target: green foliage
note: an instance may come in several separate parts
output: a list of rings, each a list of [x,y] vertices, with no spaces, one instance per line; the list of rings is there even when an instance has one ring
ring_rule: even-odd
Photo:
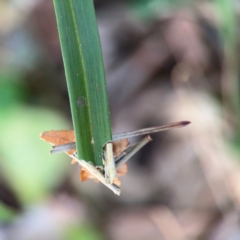
[[[165,12],[173,8],[178,8],[183,6],[187,4],[192,4],[192,1],[188,0],[184,0],[180,1],[176,0],[132,0],[130,5],[133,12],[137,15],[143,18],[150,18],[152,17],[154,13],[158,14],[162,12],[167,13]]]
[[[16,215],[16,213],[15,212],[4,205],[0,203],[0,223],[11,221]]]
[[[46,197],[52,189],[64,176],[67,166],[70,166],[69,161],[64,161],[60,159],[65,156],[63,155],[50,156],[49,151],[49,145],[38,139],[39,133],[51,128],[60,129],[65,129],[69,128],[68,124],[60,114],[41,108],[31,108],[20,104],[11,107],[8,111],[2,112],[0,115],[0,130],[1,134],[0,143],[0,162],[1,172],[11,185],[17,194],[22,203],[26,204],[38,201]]]
[[[1,112],[8,110],[12,106],[19,103],[19,101],[22,101],[26,96],[26,92],[20,83],[20,79],[10,74],[2,74],[4,73],[0,74],[0,106]]]
[[[236,137],[238,140],[240,133],[240,75],[239,66],[240,60],[238,52],[238,22],[236,8],[234,1],[226,0],[215,0],[216,7],[216,11],[218,15],[219,19],[219,26],[222,43],[223,49],[223,57],[224,55],[223,64],[223,73],[224,78],[222,80],[222,93],[224,100],[225,105],[228,106],[230,111],[234,114],[237,121],[238,129]]]
[[[102,55],[93,3],[93,0],[54,0],[54,4],[56,15],[65,70],[67,82],[74,128],[76,139],[76,145],[79,159],[91,162],[96,165],[102,165],[102,148],[107,141],[111,140],[111,129],[108,102],[106,87],[105,75]]]
[[[89,225],[84,225],[82,226],[78,226],[72,227],[67,231],[65,239],[70,240],[99,240],[103,239],[100,234],[96,229]]]

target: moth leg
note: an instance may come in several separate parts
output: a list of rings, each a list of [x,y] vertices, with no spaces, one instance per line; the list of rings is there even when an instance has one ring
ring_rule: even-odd
[[[124,155],[126,156],[123,156],[120,160],[116,161],[116,169],[117,169],[123,165],[125,163],[136,153],[143,147],[152,140],[150,136],[147,136],[144,138],[134,146],[133,146],[131,150]]]

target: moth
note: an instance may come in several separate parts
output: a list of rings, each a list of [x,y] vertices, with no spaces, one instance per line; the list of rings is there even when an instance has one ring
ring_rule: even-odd
[[[112,135],[112,140],[106,143],[103,147],[102,159],[104,167],[95,166],[91,163],[84,160],[78,159],[76,149],[75,138],[73,130],[67,131],[53,131],[43,132],[40,137],[45,140],[53,144],[51,152],[53,154],[64,152],[74,159],[74,162],[77,162],[83,169],[89,173],[89,176],[92,176],[97,179],[113,191],[115,194],[120,195],[120,187],[116,183],[118,170],[136,153],[143,147],[152,140],[149,134],[167,130],[174,128],[178,128],[183,127],[189,124],[189,121],[182,121],[166,125],[154,127],[146,128],[134,131],[127,132],[115,134]],[[142,140],[138,142],[130,145],[128,139],[142,135],[146,135]],[[66,137],[64,138],[59,137],[61,132]]]

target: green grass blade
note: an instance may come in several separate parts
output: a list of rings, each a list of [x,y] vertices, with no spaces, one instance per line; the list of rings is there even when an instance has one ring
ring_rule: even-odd
[[[218,14],[219,22],[219,27],[221,39],[223,50],[223,58],[222,62],[223,64],[221,84],[222,86],[222,94],[225,106],[229,110],[236,115],[238,133],[240,133],[240,76],[239,67],[240,59],[238,53],[239,44],[238,41],[239,30],[238,29],[238,19],[237,15],[236,4],[234,1],[224,0],[215,0],[216,8],[216,13]]]
[[[60,40],[69,95],[74,128],[76,139],[76,146],[78,154],[78,158],[91,162],[95,165],[102,165],[102,148],[104,144],[112,138],[111,127],[110,122],[109,109],[103,60],[93,2],[92,0],[54,0],[54,4]]]

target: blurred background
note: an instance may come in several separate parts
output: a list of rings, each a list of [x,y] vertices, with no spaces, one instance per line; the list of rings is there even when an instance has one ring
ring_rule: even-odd
[[[240,99],[239,44],[240,2],[232,0],[181,0],[96,0],[95,4],[105,65],[111,113],[112,128],[114,133],[165,124],[187,119],[193,123],[187,127],[152,135],[153,140],[130,161],[127,175],[122,178],[122,193],[120,197],[116,196],[104,186],[91,180],[81,183],[79,179],[79,167],[70,164],[70,159],[64,154],[50,156],[50,145],[39,139],[39,133],[50,130],[72,129],[72,123],[67,90],[52,0],[0,0],[0,180],[0,240],[106,240],[143,240],[147,239],[156,240],[240,240],[240,161]]]

